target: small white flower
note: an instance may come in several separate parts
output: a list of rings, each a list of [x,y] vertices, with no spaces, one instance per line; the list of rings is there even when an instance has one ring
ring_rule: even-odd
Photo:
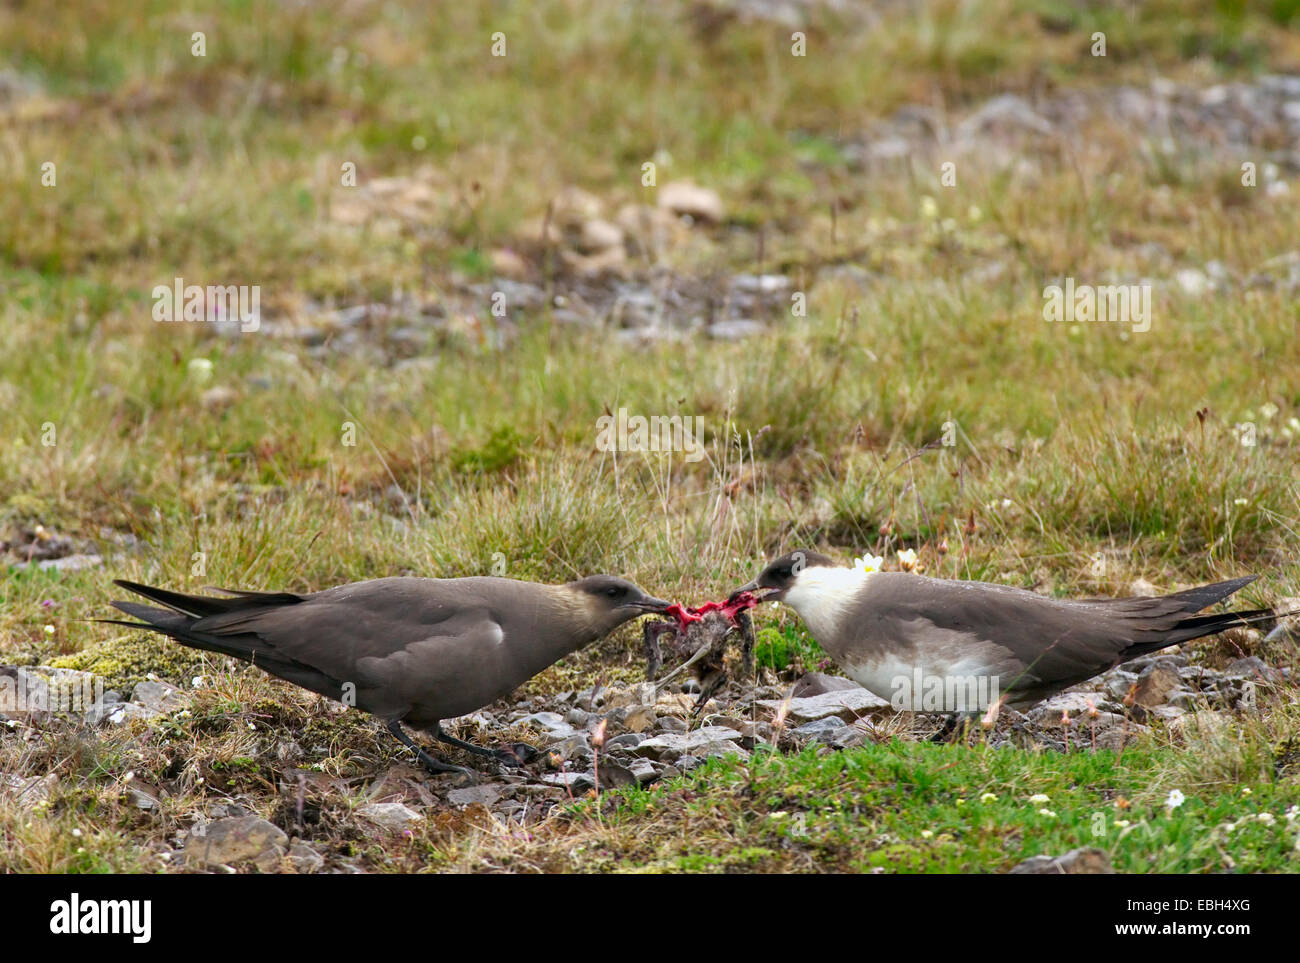
[[[204,384],[211,380],[214,370],[214,365],[211,360],[204,358],[195,358],[188,361],[187,370],[190,379],[199,384]]]
[[[980,800],[985,803],[997,801],[997,795],[991,792],[986,792],[981,795]]]
[[[200,675],[192,678],[191,683],[192,687],[199,688],[205,684],[205,678]]]
[[[1047,808],[1043,808],[1038,810],[1039,814],[1045,817],[1050,818],[1056,818],[1057,814],[1052,810]]]
[[[1040,793],[1032,795],[1029,799],[1030,804],[1043,804],[1049,802],[1049,797],[1047,794]]]
[[[80,838],[82,836],[82,832],[79,828],[74,828],[71,832],[74,837]]]
[[[1264,812],[1257,815],[1257,821],[1266,825],[1273,825],[1276,821],[1275,817],[1270,813]]]
[[[1285,811],[1284,817],[1287,822],[1294,822],[1300,815],[1300,805],[1293,805]]]
[[[881,569],[884,560],[882,556],[877,556],[866,553],[863,557],[855,558],[854,563],[854,568],[865,573],[872,573],[877,572]]]
[[[1171,789],[1165,803],[1166,807],[1171,810],[1180,807],[1185,801],[1185,796],[1179,789]]]
[[[1238,498],[1234,499],[1234,506],[1245,506],[1249,504],[1248,500],[1244,498]]]
[[[1242,787],[1241,794],[1247,796],[1252,794],[1252,790],[1250,786]]]
[[[1262,419],[1266,421],[1272,419],[1279,411],[1278,407],[1270,402],[1267,402],[1260,406],[1259,414]]]
[[[934,836],[932,831],[928,830],[922,830],[920,834],[922,839],[928,839]]]
[[[909,548],[897,552],[897,555],[900,567],[906,571],[911,571],[916,567],[917,557],[915,550]]]
[[[43,632],[47,635],[54,635],[56,631],[55,626],[51,624],[47,624],[43,626]]]

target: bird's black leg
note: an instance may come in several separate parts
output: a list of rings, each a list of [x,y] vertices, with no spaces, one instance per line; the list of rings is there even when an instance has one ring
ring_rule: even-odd
[[[439,722],[431,731],[437,740],[452,745],[477,755],[496,760],[510,766],[518,767],[539,755],[539,750],[524,743],[514,743],[509,749],[491,750],[477,746],[449,735],[443,731]]]
[[[757,680],[754,656],[755,638],[752,620],[748,611],[743,610],[737,614],[737,623],[740,629],[742,642],[742,653],[744,670],[747,675],[756,682]]]
[[[443,762],[431,756],[408,736],[401,727],[400,721],[394,720],[388,724],[387,728],[397,739],[416,753],[417,757],[427,770],[435,774],[448,772],[469,773],[466,769]]]
[[[662,652],[659,637],[666,632],[675,632],[677,627],[675,623],[664,621],[650,621],[645,624],[643,631],[643,647],[647,662],[646,675],[646,681],[655,681],[662,664]]]
[[[941,743],[946,743],[952,738],[958,727],[959,722],[962,718],[961,714],[957,713],[951,713],[945,719],[942,728],[930,737],[930,742]]]

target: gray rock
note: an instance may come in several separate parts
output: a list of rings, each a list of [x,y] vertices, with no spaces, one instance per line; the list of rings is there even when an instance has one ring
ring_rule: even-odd
[[[1114,669],[1103,677],[1105,681],[1105,691],[1108,697],[1114,701],[1121,702],[1126,698],[1138,679],[1138,675],[1133,672],[1126,671],[1122,669]]]
[[[1170,694],[1181,682],[1178,666],[1167,662],[1157,661],[1143,669],[1138,679],[1137,688],[1134,695],[1134,704],[1149,707],[1167,702]]]
[[[705,333],[710,337],[716,340],[731,341],[738,341],[762,335],[766,330],[766,326],[755,320],[735,319],[715,322],[707,326]]]
[[[186,708],[190,705],[191,698],[176,687],[162,681],[145,680],[137,684],[132,694],[132,701],[140,704],[147,709],[160,713],[165,713]]]
[[[308,844],[300,840],[296,840],[289,846],[288,858],[297,873],[308,874],[316,872],[323,868],[325,864],[325,860],[323,856]]]
[[[561,772],[543,774],[540,778],[542,782],[548,785],[563,787],[575,793],[581,793],[593,788],[595,784],[594,776],[590,773]]]
[[[838,690],[806,698],[793,698],[789,700],[787,719],[796,725],[835,715],[846,722],[854,721],[861,715],[878,709],[889,708],[889,703],[863,688],[855,687],[850,689]],[[760,700],[757,704],[776,712],[784,703],[780,700]]]
[[[613,789],[631,787],[639,785],[639,779],[633,770],[609,759],[601,759],[598,772],[600,789]]]
[[[452,789],[447,794],[448,803],[459,806],[466,806],[476,804],[490,807],[499,800],[505,787],[505,783],[484,783],[476,785],[468,786]]]
[[[817,672],[808,672],[794,684],[790,694],[792,699],[802,699],[828,694],[826,693],[857,689],[861,688],[857,683],[849,679]]]
[[[266,872],[276,866],[287,848],[288,836],[275,825],[257,816],[249,815],[219,819],[194,826],[187,837],[184,853],[185,863],[193,868],[232,865],[243,862],[251,862]]]
[[[674,716],[661,716],[657,718],[657,728],[664,732],[682,733],[688,731],[689,727],[687,723],[683,720]]]
[[[146,721],[159,717],[161,713],[131,702],[120,702],[108,704],[96,703],[84,716],[85,723],[90,726],[108,725],[113,726],[125,724],[135,720]]]
[[[646,759],[634,759],[628,767],[640,785],[648,785],[660,779],[663,770]]]
[[[605,749],[608,750],[631,748],[638,745],[643,741],[643,737],[637,732],[630,732],[607,740],[605,744]]]
[[[412,828],[423,820],[423,816],[402,803],[395,802],[371,803],[361,807],[357,811],[358,815],[384,830],[391,833],[399,833]]]
[[[8,773],[0,773],[0,796],[15,800],[21,810],[30,811],[40,805],[49,801],[58,781],[57,776],[52,772],[40,777],[24,777]]]
[[[1114,874],[1109,854],[1098,848],[1091,847],[1074,849],[1058,857],[1051,857],[1043,855],[1031,857],[1011,869],[1010,874]]]
[[[1257,656],[1249,656],[1234,660],[1223,671],[1222,676],[1229,679],[1238,679],[1256,681],[1274,681],[1278,675],[1277,671]]]
[[[585,727],[588,723],[589,719],[589,713],[582,709],[575,707],[569,710],[565,717],[565,722],[571,726],[577,728]]]
[[[802,725],[793,730],[793,735],[801,739],[819,741],[827,744],[831,744],[849,736],[852,731],[837,717],[832,716],[816,720]]]
[[[547,750],[557,755],[564,761],[574,760],[590,761],[594,755],[587,735],[583,733],[576,733],[549,746]]]
[[[730,741],[743,738],[741,733],[728,727],[713,726],[703,728],[687,733],[665,733],[648,739],[628,750],[635,756],[670,761],[677,756],[686,755],[704,755],[708,746],[724,743],[735,744]]]
[[[555,740],[565,739],[575,734],[574,728],[565,721],[564,717],[557,713],[551,712],[536,712],[517,720],[518,724],[526,725],[545,734]]]

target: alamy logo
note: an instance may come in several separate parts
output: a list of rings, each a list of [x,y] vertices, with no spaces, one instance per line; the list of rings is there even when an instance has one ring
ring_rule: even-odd
[[[151,292],[154,302],[152,317],[155,322],[204,322],[217,325],[238,322],[242,332],[256,332],[260,325],[260,285],[186,285],[183,278],[175,277],[172,285],[156,285]]]
[[[1044,302],[1043,317],[1046,322],[1099,322],[1131,325],[1132,330],[1139,333],[1149,331],[1151,324],[1151,286],[1147,284],[1094,286],[1087,284],[1077,285],[1072,277],[1066,277],[1064,286],[1048,285],[1043,292]]]
[[[596,449],[600,451],[613,452],[617,451],[684,452],[686,462],[697,462],[703,459],[705,452],[703,442],[704,424],[701,416],[629,416],[627,408],[619,408],[616,415],[603,415],[597,419]]]
[[[151,900],[111,900],[81,899],[75,891],[68,900],[58,900],[51,903],[50,931],[54,934],[68,935],[89,934],[127,934],[132,936],[134,943],[148,943],[151,938]]]
[[[84,713],[100,702],[105,693],[103,679],[83,674],[75,674],[69,678],[52,677],[48,680],[27,670],[19,668],[12,674],[0,673],[0,712],[9,713],[47,712],[54,713]]]
[[[982,711],[999,700],[999,677],[979,675],[962,676],[930,674],[915,666],[911,676],[899,675],[891,680],[891,705],[897,710],[918,712],[946,712],[953,713]]]

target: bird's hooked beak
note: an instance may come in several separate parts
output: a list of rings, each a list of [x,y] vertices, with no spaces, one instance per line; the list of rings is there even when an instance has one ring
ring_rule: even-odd
[[[728,598],[728,603],[734,603],[745,593],[752,593],[757,595],[757,602],[776,601],[783,592],[779,590],[760,586],[758,580],[752,580],[732,592]]]
[[[646,614],[652,613],[661,614],[665,613],[672,604],[671,602],[661,599],[649,596],[644,596],[632,605],[640,609]]]

